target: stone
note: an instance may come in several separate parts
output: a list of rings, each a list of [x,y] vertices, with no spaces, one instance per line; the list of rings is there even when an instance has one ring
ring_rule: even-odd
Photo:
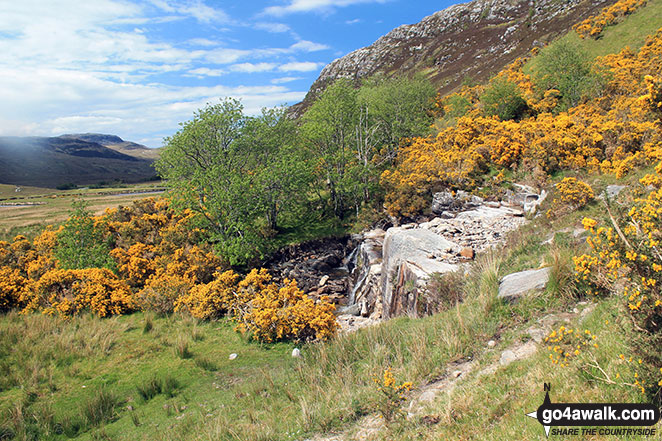
[[[614,199],[627,187],[624,185],[608,185],[605,191],[608,199]]]
[[[382,294],[384,319],[403,314],[417,315],[416,307],[418,299],[416,289],[427,281],[432,273],[444,273],[451,272],[457,269],[457,265],[435,259],[427,258],[430,254],[434,255],[443,254],[447,248],[456,248],[457,245],[427,229],[405,229],[396,227],[388,230],[385,237],[383,247],[383,258],[381,290]]]
[[[533,327],[528,329],[528,335],[537,343],[541,343],[547,335],[548,334],[544,329],[535,327]]]
[[[319,287],[323,287],[329,279],[329,277],[328,275],[324,275],[320,280],[319,283]]]
[[[508,301],[513,301],[525,294],[532,291],[538,290],[542,290],[547,286],[551,269],[548,267],[542,269],[530,270],[510,274],[502,278],[500,282],[498,297]]]
[[[229,360],[234,360],[236,359],[238,355],[235,353],[233,353],[229,355]]]
[[[364,300],[364,301],[361,302],[361,310],[360,314],[362,317],[366,317],[369,315],[368,302]]]
[[[464,247],[460,252],[460,256],[466,259],[473,260],[475,256],[475,254],[474,250],[470,247]]]
[[[301,358],[301,353],[299,349],[297,348],[293,348],[291,356],[294,358]]]
[[[443,191],[434,193],[431,207],[431,211],[436,214],[440,214],[449,209],[455,202],[455,198],[453,194],[449,191]]]
[[[456,370],[450,375],[454,378],[457,378],[461,376],[463,373],[464,372],[460,370]]]
[[[361,308],[360,305],[356,304],[352,304],[352,305],[345,306],[338,309],[337,308],[338,314],[355,316],[359,316],[361,312]]]
[[[489,342],[488,340],[487,346],[490,348],[494,348],[496,346],[496,342],[494,340],[490,340]]]
[[[505,350],[501,355],[499,363],[503,366],[506,366],[510,364],[518,359],[517,355],[511,350]]]

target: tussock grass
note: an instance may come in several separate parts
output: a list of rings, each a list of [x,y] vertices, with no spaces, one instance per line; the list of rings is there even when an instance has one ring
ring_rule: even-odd
[[[121,404],[121,399],[112,391],[102,386],[86,403],[84,403],[82,412],[86,422],[90,426],[95,426],[112,421],[117,417],[117,409]]]

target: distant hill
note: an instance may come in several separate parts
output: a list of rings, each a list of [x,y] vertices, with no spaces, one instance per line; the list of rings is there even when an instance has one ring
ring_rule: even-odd
[[[380,38],[370,46],[358,49],[334,61],[325,67],[311,87],[303,102],[294,105],[291,109],[294,115],[301,115],[325,88],[339,78],[349,78],[359,83],[363,79],[379,73],[390,76],[424,73],[444,95],[461,85],[466,78],[483,82],[518,57],[528,54],[533,47],[540,46],[565,33],[576,23],[615,1],[612,0],[474,0],[467,3],[457,4],[424,18],[418,23],[400,26]]]
[[[154,179],[156,175],[152,162],[158,157],[158,151],[135,143],[125,141],[115,135],[89,134],[71,134],[58,137],[0,137],[0,183],[54,188],[67,185],[91,185],[103,182],[121,181],[130,183]]]
[[[118,136],[105,134],[91,133],[85,133],[83,134],[69,134],[61,135],[60,138],[72,139],[76,139],[93,143],[96,143],[127,155],[141,158],[154,160],[158,158],[161,149],[152,149],[140,144],[124,140]]]

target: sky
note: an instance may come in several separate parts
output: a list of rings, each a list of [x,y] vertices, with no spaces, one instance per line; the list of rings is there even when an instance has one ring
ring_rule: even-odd
[[[57,136],[62,134],[92,132],[112,134],[152,147],[161,147],[164,137],[174,135],[180,123],[191,119],[196,110],[227,97],[240,98],[247,114],[258,114],[261,108],[293,104],[300,101],[326,64],[356,49],[366,46],[399,25],[418,22],[424,17],[451,5],[453,0],[242,0],[0,0],[0,136]]]

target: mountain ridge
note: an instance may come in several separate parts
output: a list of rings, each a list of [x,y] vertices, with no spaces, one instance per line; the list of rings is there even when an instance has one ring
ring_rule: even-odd
[[[137,182],[154,179],[156,174],[152,164],[158,153],[144,146],[125,141],[115,135],[84,134],[80,135],[66,135],[55,137],[0,137],[0,184],[6,184],[55,188],[64,185],[86,185],[112,181]],[[89,140],[96,139],[109,145]]]
[[[468,3],[456,4],[428,16],[417,23],[399,26],[378,39],[371,45],[361,48],[333,61],[325,66],[302,102],[293,105],[291,111],[296,116],[300,116],[329,84],[340,78],[349,78],[358,84],[362,80],[379,73],[389,76],[412,75],[421,71],[444,94],[458,87],[467,78],[484,81],[517,58],[527,54],[532,48],[537,47],[570,30],[573,24],[611,4],[614,0],[538,0],[534,1],[514,0],[474,0]]]

